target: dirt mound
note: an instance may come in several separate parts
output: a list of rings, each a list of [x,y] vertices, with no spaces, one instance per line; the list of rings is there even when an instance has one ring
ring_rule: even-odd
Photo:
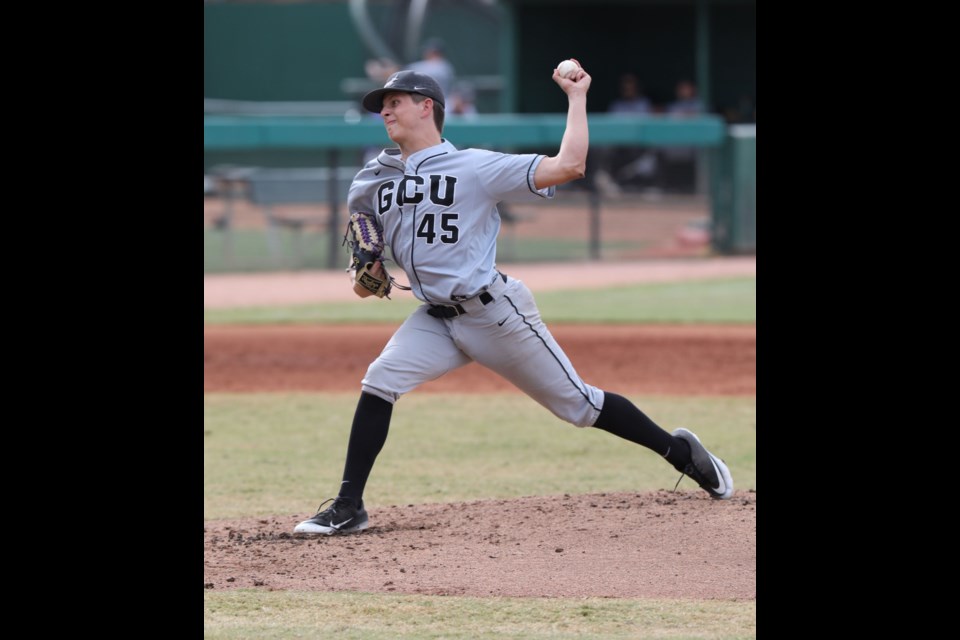
[[[209,589],[260,588],[277,590],[352,591],[442,595],[487,596],[756,599],[756,493],[741,491],[727,501],[715,501],[699,489],[642,493],[612,493],[369,508],[371,527],[362,533],[335,537],[292,535],[295,524],[311,513],[204,522],[204,587]]]

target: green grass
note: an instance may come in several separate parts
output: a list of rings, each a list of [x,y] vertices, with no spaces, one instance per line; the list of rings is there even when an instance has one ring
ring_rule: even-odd
[[[513,262],[520,261],[528,263],[556,261],[582,261],[590,258],[590,247],[587,239],[574,239],[539,237],[516,238],[505,234],[498,240],[497,257],[499,262]],[[634,252],[647,247],[650,243],[640,243],[633,241],[621,241],[619,242],[602,242],[599,248],[601,255],[610,259],[627,252]]]
[[[583,290],[541,292],[535,296],[545,322],[595,323],[756,323],[756,277],[674,283],[661,283]],[[260,308],[220,309],[204,309],[205,324],[296,324],[378,322],[400,324],[420,303],[407,292],[395,291],[392,300],[358,300],[345,302]]]
[[[241,591],[204,592],[204,638],[242,638],[280,639],[326,637],[348,640],[441,639],[486,640],[589,640],[630,638],[667,639],[701,638],[706,639],[756,638],[756,603],[723,601],[518,598],[481,598],[337,593]]]
[[[276,256],[271,252],[266,231],[262,229],[231,229],[229,239],[224,231],[213,228],[204,228],[204,273],[257,272],[285,269],[326,269],[329,243],[325,229],[314,224],[306,227],[301,233],[298,248],[294,243],[295,234],[289,229],[278,230],[279,246]],[[506,234],[500,238],[498,256],[501,261],[517,261],[521,256],[524,262],[537,262],[561,260],[584,260],[590,257],[588,241],[557,238],[518,238]],[[644,245],[634,242],[606,242],[600,246],[601,255],[612,259],[626,251],[635,252]],[[345,249],[334,258],[345,265],[349,262],[349,253]]]
[[[596,323],[756,323],[756,277],[671,283],[657,283],[589,290],[543,292],[536,296],[539,309],[546,322]]]
[[[277,230],[278,250],[275,256],[270,250],[267,233],[263,230],[245,229],[232,229],[229,237],[222,231],[204,228],[204,273],[257,272],[274,271],[278,269],[326,269],[329,243],[327,235],[313,227],[303,230],[297,246],[293,232],[287,229]],[[347,265],[347,256],[344,252],[342,262]]]
[[[414,393],[401,399],[394,410],[390,434],[369,480],[365,500],[370,506],[580,493],[653,490],[673,487],[679,475],[655,453],[597,429],[579,429],[561,421],[523,394],[443,395]],[[334,495],[339,484],[357,394],[204,394],[204,519],[280,514],[309,514],[324,499]],[[756,407],[754,398],[720,397],[632,397],[635,403],[663,428],[689,427],[728,463],[739,490],[756,488]],[[691,480],[680,486],[695,489]]]

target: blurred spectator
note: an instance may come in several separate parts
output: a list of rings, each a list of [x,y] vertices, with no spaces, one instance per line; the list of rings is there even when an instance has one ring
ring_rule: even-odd
[[[660,155],[661,163],[661,177],[664,188],[670,190],[691,193],[696,191],[697,165],[697,147],[680,147],[668,146],[663,149]],[[705,107],[698,95],[694,83],[683,78],[675,86],[675,99],[667,105],[666,113],[673,117],[689,117],[705,113]]]
[[[620,77],[619,92],[619,97],[611,102],[608,108],[608,112],[613,113],[623,113],[646,114],[652,112],[652,103],[645,95],[638,79],[636,75],[632,73],[626,73]]]
[[[368,78],[378,87],[383,85],[390,76],[401,68],[396,62],[388,58],[376,58],[368,60],[365,64],[365,71]]]
[[[593,157],[593,183],[602,194],[608,197],[617,197],[625,183],[640,180],[653,180],[657,165],[655,152],[645,147],[604,146],[592,149],[588,161]],[[653,112],[653,105],[644,92],[638,77],[632,73],[625,73],[619,79],[619,96],[608,105],[608,113],[618,114],[644,116]]]
[[[703,103],[697,94],[696,86],[690,80],[680,80],[675,87],[675,100],[667,105],[667,113],[677,116],[694,115],[703,113],[705,110]]]
[[[407,64],[406,69],[424,73],[434,78],[440,86],[446,102],[453,92],[456,74],[453,66],[445,56],[445,42],[439,38],[430,38],[424,44],[421,50],[421,60]]]
[[[469,117],[477,114],[477,109],[475,105],[475,92],[473,88],[470,84],[461,82],[456,84],[451,93],[448,99],[448,104],[446,109],[448,116],[454,116]]]

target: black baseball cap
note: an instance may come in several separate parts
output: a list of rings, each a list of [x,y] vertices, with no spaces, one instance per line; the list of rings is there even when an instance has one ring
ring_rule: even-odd
[[[445,108],[445,104],[442,90],[436,81],[428,75],[410,70],[403,70],[392,74],[386,82],[383,88],[374,90],[368,93],[363,97],[362,104],[368,111],[379,113],[382,108],[382,99],[385,94],[396,91],[421,94],[431,98]]]

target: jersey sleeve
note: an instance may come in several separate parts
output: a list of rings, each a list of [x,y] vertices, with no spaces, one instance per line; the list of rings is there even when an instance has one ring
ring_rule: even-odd
[[[534,174],[537,167],[545,156],[541,154],[509,154],[487,151],[479,154],[475,165],[479,181],[487,191],[499,201],[504,200],[517,201],[553,198],[556,190],[554,186],[538,190],[534,185]]]
[[[374,205],[375,193],[375,189],[377,184],[376,177],[372,164],[368,163],[355,177],[352,182],[348,192],[347,201],[348,213],[362,212],[371,213],[375,211]]]

